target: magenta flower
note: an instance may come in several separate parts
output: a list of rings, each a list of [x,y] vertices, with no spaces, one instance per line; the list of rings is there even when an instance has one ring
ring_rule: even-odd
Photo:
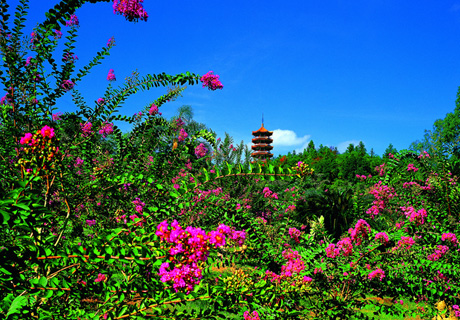
[[[104,122],[99,131],[98,132],[105,138],[109,135],[113,133],[113,123],[110,123]]]
[[[52,119],[53,121],[57,121],[61,120],[60,116],[63,114],[60,112],[59,112],[55,114],[52,114]]]
[[[199,159],[204,157],[208,151],[208,150],[203,143],[200,143],[195,149],[195,154],[197,157]]]
[[[443,241],[449,240],[452,244],[457,245],[458,243],[458,241],[456,235],[452,233],[443,233],[441,239]]]
[[[115,46],[115,41],[114,37],[111,37],[108,41],[106,45],[109,49],[110,48],[114,46]]]
[[[377,277],[379,277],[381,282],[385,276],[385,274],[383,270],[379,268],[373,271],[368,275],[368,279],[371,280]]]
[[[55,136],[54,129],[55,128],[50,128],[49,126],[45,125],[41,130],[41,134],[43,137],[47,137],[52,138]]]
[[[208,235],[210,243],[215,245],[217,247],[223,246],[226,244],[225,240],[225,236],[221,233],[217,231],[210,231]]]
[[[67,27],[74,26],[78,27],[79,25],[79,21],[77,16],[75,15],[71,15],[70,18],[70,20],[66,21],[66,25]]]
[[[32,58],[30,55],[26,60],[26,64],[25,65],[26,67],[30,65]]]
[[[369,234],[371,233],[371,229],[369,225],[365,220],[361,219],[360,219],[355,226],[355,229],[352,229],[351,235],[351,239],[358,245],[360,245],[361,244],[363,239],[367,239]]]
[[[124,16],[129,22],[135,21],[136,23],[139,19],[142,21],[147,21],[148,17],[147,13],[144,9],[142,4],[144,0],[114,0],[113,4],[114,14],[120,14]]]
[[[60,39],[62,36],[62,32],[59,30],[55,29],[54,32],[55,33],[54,38],[56,39]]]
[[[105,280],[106,278],[107,277],[103,274],[99,273],[96,279],[95,278],[95,282],[100,282]]]
[[[89,122],[84,123],[86,124],[80,123],[80,127],[81,127],[83,133],[81,135],[82,137],[86,137],[92,134],[92,128],[91,130],[92,124],[93,123]]]
[[[96,223],[96,220],[86,220],[86,224],[91,227],[92,225],[93,227]]]
[[[259,316],[257,311],[253,311],[251,316],[249,311],[245,311],[244,314],[244,320],[260,320]]]
[[[32,136],[34,136],[30,133],[26,133],[25,136],[20,139],[20,144],[22,145],[27,144],[31,145],[29,144],[33,143],[33,141]]]
[[[158,112],[158,107],[154,104],[152,104],[149,110],[149,114],[152,115],[156,115]]]
[[[116,81],[116,78],[114,73],[114,69],[110,69],[108,74],[107,76],[107,80],[110,81]]]
[[[334,258],[338,256],[340,252],[340,250],[339,248],[335,248],[335,244],[331,243],[326,249],[326,253],[327,257],[332,258]]]
[[[200,80],[203,84],[203,87],[207,87],[210,90],[214,90],[221,89],[224,87],[223,86],[219,79],[219,76],[213,74],[213,71],[209,71],[209,72],[202,76]]]
[[[183,129],[180,129],[180,132],[178,137],[178,141],[181,142],[185,141],[185,140],[188,136],[187,132]]]
[[[350,256],[352,253],[353,249],[352,240],[348,237],[347,237],[343,239],[339,241],[338,240],[337,247],[343,252],[343,256]]]
[[[64,80],[64,81],[61,85],[62,88],[66,91],[67,91],[71,90],[74,86],[75,84],[70,80]]]
[[[379,240],[380,238],[380,243],[385,244],[387,244],[389,241],[388,235],[384,232],[380,232],[376,234],[375,239],[375,240]]]
[[[104,98],[98,98],[97,100],[97,104],[100,105],[101,105],[105,102]]]

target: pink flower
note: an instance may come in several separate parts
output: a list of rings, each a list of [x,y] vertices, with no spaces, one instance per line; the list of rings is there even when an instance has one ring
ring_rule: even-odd
[[[178,137],[178,141],[181,142],[185,141],[185,140],[188,136],[187,132],[183,129],[180,129],[180,132]]]
[[[114,13],[123,15],[129,22],[136,21],[136,23],[139,19],[142,21],[147,21],[148,17],[147,13],[144,9],[142,4],[143,0],[114,0],[113,5]]]
[[[75,84],[70,80],[64,80],[64,81],[61,85],[62,88],[66,91],[67,91],[71,90],[74,86]]]
[[[47,137],[52,138],[55,136],[54,129],[55,128],[50,128],[49,126],[45,125],[41,130],[41,134],[43,137]]]
[[[389,241],[388,235],[384,232],[381,232],[376,234],[375,239],[376,240],[380,239],[380,242],[383,244],[387,244]]]
[[[149,114],[152,115],[156,115],[158,112],[158,107],[154,104],[152,104],[149,110]]]
[[[110,48],[114,46],[115,46],[115,41],[114,37],[111,37],[108,41],[106,45],[109,49]]]
[[[223,234],[217,231],[211,231],[208,235],[210,243],[215,245],[216,247],[223,246],[226,244],[225,237]]]
[[[113,123],[110,123],[104,122],[101,128],[100,127],[99,134],[100,134],[105,138],[109,135],[113,133]]]
[[[456,235],[452,233],[443,233],[441,239],[443,241],[449,240],[452,244],[457,245],[458,243],[458,241]]]
[[[207,155],[206,154],[208,150],[203,143],[200,143],[195,149],[195,155],[196,155],[198,159],[202,158]]]
[[[114,73],[114,69],[110,69],[108,74],[107,76],[107,80],[110,81],[116,81],[116,78]]]
[[[25,136],[20,139],[20,143],[21,145],[28,144],[32,143],[32,134],[30,133],[26,133]]]
[[[326,249],[326,253],[327,257],[332,258],[334,258],[338,256],[340,252],[340,250],[339,248],[335,248],[335,244],[331,243]]]
[[[59,112],[55,114],[52,114],[52,119],[53,121],[57,121],[61,120],[60,116],[63,114],[60,112]]]
[[[82,132],[83,132],[81,136],[84,137],[89,136],[92,132],[91,128],[93,123],[89,122],[84,123],[86,124],[80,123],[80,128],[81,126]]]
[[[209,72],[202,76],[200,80],[203,84],[203,87],[207,87],[209,90],[213,90],[222,89],[223,87],[222,83],[219,80],[219,76],[213,74],[213,71],[209,71]]]
[[[257,311],[253,311],[252,313],[252,317],[249,311],[245,311],[244,314],[244,320],[260,320],[259,316]]]
[[[77,16],[75,15],[71,15],[70,20],[65,22],[67,27],[72,26],[79,26],[79,21]]]
[[[385,276],[385,274],[383,270],[379,268],[373,271],[368,275],[368,279],[371,280],[377,277],[379,277],[381,282]]]
[[[54,38],[56,39],[60,39],[62,36],[62,32],[59,30],[55,29],[54,31],[55,35]]]
[[[98,98],[97,100],[97,104],[100,105],[101,105],[105,102],[104,98]]]
[[[105,280],[106,278],[107,277],[103,274],[99,273],[96,279],[95,278],[95,282],[100,282]]]

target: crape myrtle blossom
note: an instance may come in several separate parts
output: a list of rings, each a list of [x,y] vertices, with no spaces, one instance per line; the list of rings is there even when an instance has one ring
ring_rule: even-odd
[[[388,235],[384,232],[380,232],[376,234],[375,239],[376,240],[380,240],[381,244],[386,244],[384,245],[388,244],[389,240]]]
[[[203,143],[200,143],[195,149],[195,155],[196,155],[198,159],[202,158],[207,155],[208,150]]]
[[[109,135],[113,133],[113,123],[110,123],[104,122],[100,129],[99,130],[99,134],[100,134],[105,138]]]
[[[356,224],[354,229],[349,228],[349,233],[351,234],[351,238],[353,242],[354,242],[358,245],[361,245],[363,239],[368,239],[368,235],[371,233],[371,229],[369,225],[365,220],[361,219]]]
[[[180,132],[178,137],[178,141],[181,142],[186,141],[184,140],[188,137],[188,133],[183,129],[180,129]]]
[[[410,250],[410,249],[415,243],[415,241],[410,237],[401,236],[401,240],[398,241],[397,247],[393,248],[392,251],[394,251],[400,249],[405,249]]]
[[[419,169],[414,166],[414,165],[410,163],[409,165],[408,163],[407,171],[410,171],[417,172]]]
[[[108,74],[107,77],[107,81],[116,81],[116,77],[114,73],[114,69],[110,69]]]
[[[441,239],[442,241],[446,241],[447,240],[451,242],[454,246],[457,246],[458,242],[456,235],[452,233],[443,233]]]
[[[151,115],[155,115],[159,113],[158,110],[159,110],[157,106],[154,104],[152,104],[149,109],[149,114]]]
[[[204,75],[200,78],[200,80],[203,84],[203,87],[207,87],[210,90],[214,90],[212,91],[219,89],[223,89],[223,86],[219,79],[219,75],[215,75],[214,76],[213,71],[210,71]]]
[[[189,226],[184,230],[175,219],[171,224],[171,231],[166,220],[158,224],[156,234],[161,240],[172,245],[169,250],[171,264],[167,262],[161,265],[159,274],[162,282],[174,281],[173,287],[177,292],[184,289],[189,293],[200,281],[202,277],[201,270],[196,263],[198,261],[206,261],[209,255],[209,249],[213,247],[218,247],[226,245],[226,235],[240,246],[244,243],[245,235],[245,231],[237,231],[230,227],[222,224],[216,230],[207,233],[201,229]]]
[[[449,250],[450,249],[446,246],[438,245],[437,248],[434,253],[428,256],[427,257],[428,260],[432,261],[436,261],[443,257]]]
[[[295,240],[296,243],[299,243],[299,238],[301,234],[301,231],[295,228],[289,228],[289,234],[291,238]]]
[[[107,277],[103,274],[101,273],[100,272],[95,280],[95,282],[101,282],[105,280],[106,278]]]
[[[259,315],[257,311],[253,311],[251,316],[250,311],[245,311],[243,315],[244,316],[244,320],[260,320]]]
[[[147,21],[148,17],[147,13],[144,9],[142,4],[144,0],[114,0],[113,5],[114,13],[123,15],[129,22],[135,21],[136,23],[139,19],[142,21]]]
[[[80,123],[80,126],[83,133],[81,135],[82,137],[86,137],[92,134],[93,133],[91,127],[92,129],[92,124],[91,122],[87,122],[85,123]]]
[[[377,277],[379,277],[381,282],[385,276],[385,274],[383,270],[379,268],[377,268],[377,269],[373,271],[368,275],[368,279],[371,280]]]
[[[54,129],[55,128],[50,128],[49,126],[45,125],[41,130],[41,134],[43,137],[47,137],[52,138],[55,136]]]
[[[69,27],[73,26],[78,27],[79,25],[79,21],[77,16],[75,15],[71,15],[70,18],[70,20],[66,21],[66,26]]]
[[[70,80],[64,80],[64,81],[61,85],[62,88],[66,91],[67,91],[71,90],[74,86],[75,84]]]

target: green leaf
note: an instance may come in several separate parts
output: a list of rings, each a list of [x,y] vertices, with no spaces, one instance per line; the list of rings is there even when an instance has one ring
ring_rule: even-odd
[[[28,302],[27,300],[28,300],[26,296],[17,296],[13,301],[8,311],[7,316],[12,315],[10,314],[20,313],[20,312],[24,306],[26,306]]]

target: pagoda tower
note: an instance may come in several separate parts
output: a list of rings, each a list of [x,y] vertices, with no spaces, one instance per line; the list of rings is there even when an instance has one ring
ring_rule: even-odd
[[[264,127],[263,118],[262,116],[262,124],[261,128],[256,131],[253,131],[252,134],[254,137],[252,140],[253,144],[252,147],[253,153],[250,155],[257,160],[267,161],[265,160],[274,156],[270,151],[274,148],[270,144],[274,141],[270,137],[273,133],[273,131],[269,131]]]

